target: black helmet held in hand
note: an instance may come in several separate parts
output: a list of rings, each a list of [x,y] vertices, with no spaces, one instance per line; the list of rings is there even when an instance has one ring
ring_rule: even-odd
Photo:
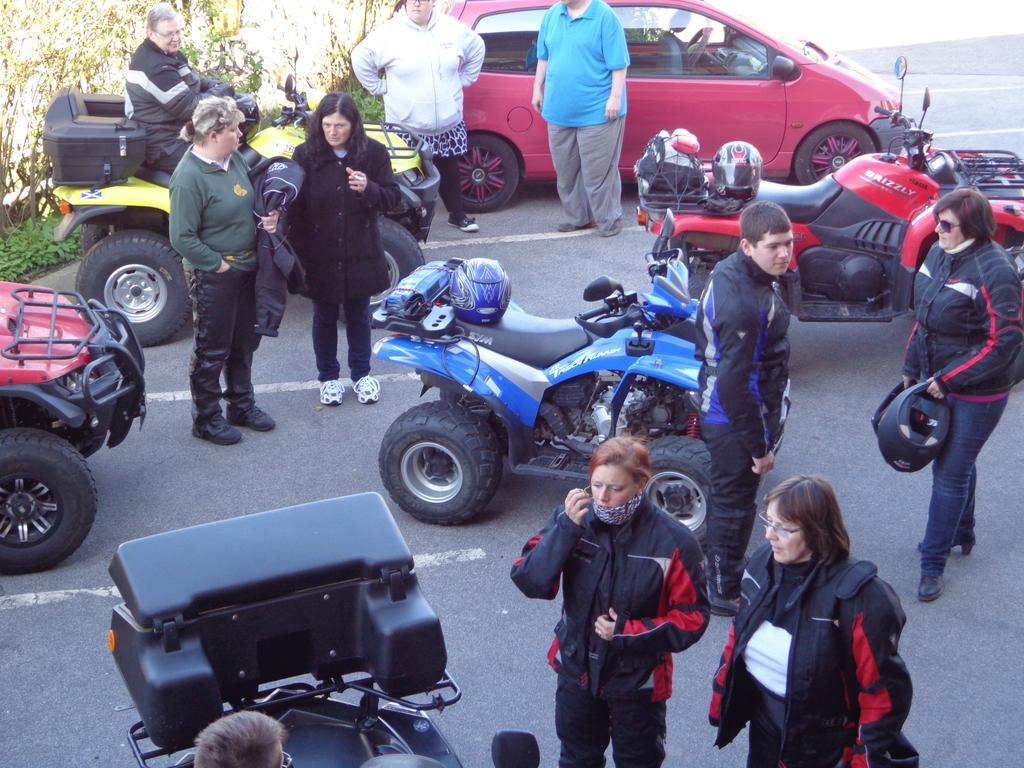
[[[945,401],[931,398],[926,392],[928,381],[905,388],[899,383],[882,401],[872,418],[881,454],[887,463],[899,472],[915,472],[925,467],[938,455],[948,435],[951,416],[950,407]]]

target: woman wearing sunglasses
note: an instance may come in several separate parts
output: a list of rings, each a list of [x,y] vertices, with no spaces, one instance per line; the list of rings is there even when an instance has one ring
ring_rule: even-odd
[[[900,732],[910,709],[912,689],[909,674],[898,652],[898,641],[905,617],[894,591],[877,576],[873,563],[849,559],[850,542],[831,483],[818,476],[795,476],[778,485],[765,496],[766,511],[759,516],[768,542],[749,559],[741,584],[741,603],[729,635],[713,685],[710,720],[718,729],[716,747],[725,747],[749,724],[748,768],[834,768],[838,766],[917,766],[916,753]]]
[[[1007,251],[991,240],[997,226],[988,200],[975,189],[958,189],[942,197],[934,209],[937,239],[917,274],[914,287],[916,321],[908,343],[902,371],[904,386],[928,380],[930,396],[946,399],[953,413],[948,438],[932,465],[933,481],[925,535],[918,548],[921,554],[921,577],[917,599],[932,602],[943,593],[943,572],[952,548],[959,545],[964,556],[970,554],[975,542],[976,458],[1001,418],[1014,382],[1010,370],[1022,346],[1021,283]]]
[[[560,768],[594,768],[605,765],[605,752],[611,740],[615,765],[621,768],[658,768],[665,759],[666,703],[672,692],[672,655],[699,641],[707,626],[709,612],[700,545],[685,527],[647,503],[643,491],[652,474],[647,449],[635,438],[613,436],[594,450],[589,467],[590,489],[573,489],[542,531],[529,540],[512,569],[512,580],[527,597],[553,600],[562,586],[563,609],[547,659],[558,675],[555,699],[556,732],[561,742]]]

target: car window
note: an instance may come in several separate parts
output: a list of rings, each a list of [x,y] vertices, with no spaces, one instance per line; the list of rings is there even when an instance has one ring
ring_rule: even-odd
[[[764,44],[713,18],[677,8],[641,5],[637,6],[612,6],[624,27],[631,61],[629,75],[645,77],[677,77],[681,76],[754,78],[765,79],[768,75],[768,52]]]
[[[536,49],[538,33],[546,8],[491,14],[480,18],[475,25],[475,30],[484,40],[486,48],[483,70],[491,72],[533,74],[536,69]]]

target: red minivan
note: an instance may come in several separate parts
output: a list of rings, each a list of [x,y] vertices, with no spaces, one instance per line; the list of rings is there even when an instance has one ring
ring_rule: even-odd
[[[873,109],[897,107],[897,93],[861,66],[808,42],[790,43],[778,40],[700,0],[609,0],[624,26],[631,59],[627,80],[628,112],[620,170],[627,179],[650,138],[662,129],[684,127],[699,137],[702,159],[708,161],[723,143],[740,138],[755,145],[763,156],[767,177],[810,183],[831,172],[856,155],[886,148],[899,132]],[[536,38],[542,17],[551,4],[539,0],[456,0],[450,12],[483,37],[487,50],[480,80],[465,92],[465,119],[469,130],[470,151],[462,165],[462,190],[470,211],[496,210],[512,197],[520,180],[554,180],[555,174],[548,148],[546,125],[530,104],[536,61]]]

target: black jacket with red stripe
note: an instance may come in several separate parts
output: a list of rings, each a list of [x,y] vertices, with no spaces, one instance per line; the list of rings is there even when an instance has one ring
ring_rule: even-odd
[[[549,663],[560,674],[574,680],[596,695],[608,697],[631,695],[638,691],[650,691],[651,701],[663,701],[672,695],[672,653],[680,652],[699,640],[708,625],[709,605],[701,570],[702,552],[696,539],[686,528],[667,515],[649,506],[644,500],[629,523],[614,527],[601,523],[590,509],[580,527],[559,508],[544,529],[529,541],[512,567],[511,577],[520,590],[530,598],[554,599],[563,586],[563,609],[549,654]],[[613,639],[607,642],[596,635],[593,624],[612,607],[617,615]]]
[[[854,768],[893,766],[890,754],[908,746],[900,732],[911,707],[912,691],[910,676],[898,652],[898,640],[906,619],[897,597],[888,584],[876,577],[877,568],[867,561],[847,561],[830,565],[818,564],[806,578],[795,597],[799,614],[791,644],[787,681],[786,714],[779,768],[818,768],[840,764]],[[741,606],[732,627],[714,681],[709,721],[718,728],[716,747],[729,744],[753,717],[757,684],[746,668],[743,654],[751,637],[772,612],[774,595],[781,575],[767,544],[750,557],[741,585]],[[916,758],[898,765],[916,766]]]
[[[965,394],[992,394],[1008,391],[1012,385],[1010,366],[1022,345],[1021,282],[1007,253],[997,244],[986,241],[975,243],[959,253],[951,255],[936,245],[929,252],[915,279],[915,313],[917,321],[909,339],[903,369],[904,375],[917,379],[935,377],[944,391]]]

